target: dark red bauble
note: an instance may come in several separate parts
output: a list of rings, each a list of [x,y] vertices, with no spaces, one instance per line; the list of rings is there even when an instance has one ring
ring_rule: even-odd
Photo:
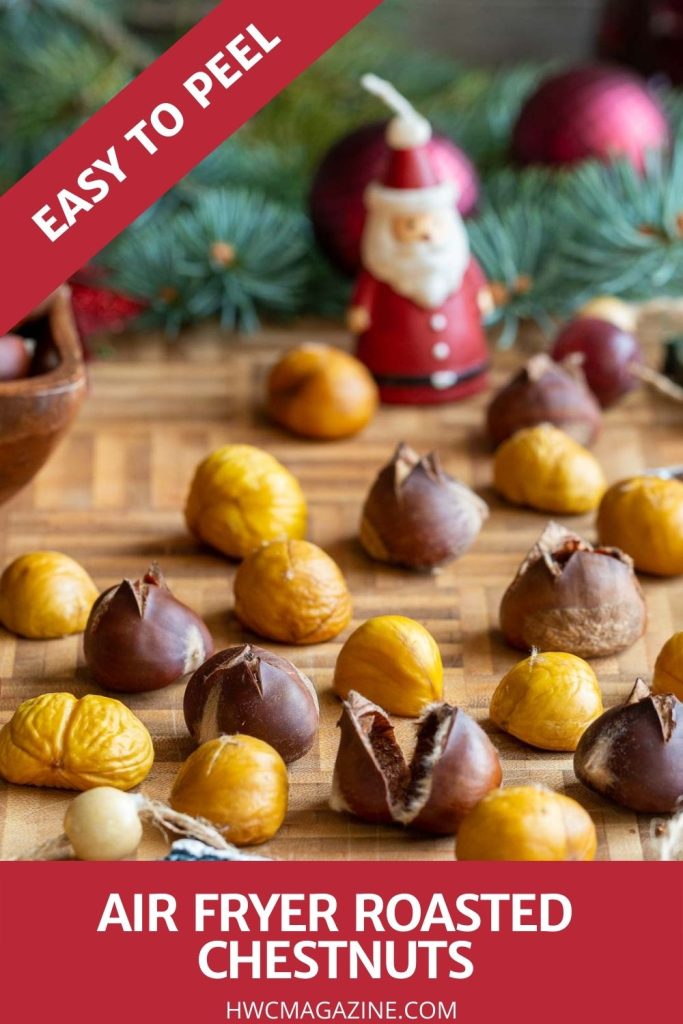
[[[0,381],[8,381],[20,379],[28,375],[31,359],[23,337],[13,334],[0,337]]]
[[[324,157],[314,177],[309,198],[310,212],[319,245],[334,265],[349,275],[356,274],[360,268],[360,241],[365,221],[364,192],[370,181],[381,181],[391,152],[385,140],[386,122],[376,122],[354,131],[334,144]],[[459,194],[457,205],[462,216],[470,215],[476,205],[479,195],[479,180],[475,167],[467,155],[445,136],[435,135],[427,145],[431,161],[440,179],[455,181]]]
[[[631,364],[638,364],[643,362],[642,350],[636,338],[631,334],[604,320],[580,317],[567,323],[560,331],[555,340],[551,354],[558,363],[574,353],[582,353],[584,357],[582,368],[588,384],[604,408],[611,405],[627,392],[638,386],[640,380],[632,374],[629,368]]]
[[[606,66],[595,65],[577,67],[546,78],[525,103],[513,131],[512,150],[514,159],[521,164],[569,165],[588,158],[607,160],[617,156],[628,157],[638,169],[643,169],[646,151],[663,147],[669,140],[669,126],[662,108],[641,78],[631,73]]]

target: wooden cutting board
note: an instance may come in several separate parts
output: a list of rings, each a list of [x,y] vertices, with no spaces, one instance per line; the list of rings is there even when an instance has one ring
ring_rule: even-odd
[[[498,680],[518,658],[497,633],[497,608],[503,591],[546,521],[543,515],[506,506],[491,490],[491,456],[481,429],[487,396],[436,408],[383,408],[363,436],[338,443],[316,443],[292,438],[269,423],[261,409],[265,374],[283,346],[314,338],[344,345],[342,332],[308,325],[298,330],[268,331],[237,344],[204,328],[173,345],[154,335],[116,340],[114,351],[91,366],[91,394],[71,434],[31,486],[0,512],[0,556],[2,564],[24,552],[42,548],[60,549],[82,562],[102,588],[142,573],[153,558],[159,560],[176,594],[205,617],[219,648],[247,638],[231,615],[233,564],[195,543],[185,529],[181,508],[195,466],[209,451],[227,442],[247,442],[266,447],[299,477],[311,506],[311,539],[325,548],[343,568],[354,597],[354,627],[373,614],[398,613],[419,619],[437,638],[446,666],[446,699],[462,706],[489,730],[502,756],[506,784],[541,782],[579,800],[594,816],[603,860],[654,857],[654,821],[622,811],[583,789],[575,779],[570,756],[537,752],[498,732],[487,723],[488,701]],[[437,576],[415,575],[369,562],[356,541],[360,505],[375,474],[402,438],[423,452],[437,445],[447,469],[478,490],[490,504],[491,515],[473,550]],[[281,650],[314,679],[321,697],[322,717],[318,746],[291,770],[291,808],[281,832],[262,852],[285,859],[453,859],[453,839],[432,839],[395,828],[371,826],[330,811],[327,804],[337,743],[338,702],[330,690],[333,665],[347,632],[327,645]],[[649,467],[683,461],[683,408],[641,389],[609,412],[596,451],[611,482]],[[82,658],[80,637],[46,642],[19,640],[0,631],[0,721],[5,722],[22,699],[50,690],[68,690],[80,696],[92,690]],[[648,678],[661,645],[674,630],[683,628],[683,580],[643,579],[651,621],[646,637],[619,656],[594,662],[607,705],[625,697],[638,673]],[[12,858],[61,831],[62,818],[72,793],[0,784],[0,858]],[[153,734],[157,760],[143,790],[152,797],[166,799],[179,765],[192,749],[182,714],[182,683],[161,691],[127,699]],[[149,832],[138,854],[145,859],[163,856],[167,848],[162,836]],[[499,383],[522,359],[519,353],[495,356],[494,382]],[[567,518],[573,528],[593,538],[592,516]],[[413,726],[402,721],[399,731],[409,744]]]

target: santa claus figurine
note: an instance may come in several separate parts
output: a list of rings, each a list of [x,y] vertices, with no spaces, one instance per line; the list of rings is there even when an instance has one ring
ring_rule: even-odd
[[[481,320],[483,306],[489,296],[481,270],[470,255],[467,233],[457,209],[454,182],[440,180],[429,156],[430,125],[390,84],[371,74],[362,78],[363,86],[383,99],[396,112],[386,128],[390,155],[383,182],[370,183],[365,195],[367,216],[361,243],[362,269],[348,314],[348,327],[357,339],[357,355],[374,374],[384,402],[416,404],[454,401],[485,386],[489,357]]]

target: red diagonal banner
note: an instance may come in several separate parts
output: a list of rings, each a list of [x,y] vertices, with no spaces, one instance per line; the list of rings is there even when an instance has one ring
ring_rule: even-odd
[[[58,285],[78,269],[374,8],[380,0],[346,0],[340,5],[311,0],[225,0],[0,199],[0,221],[6,239],[11,239],[12,259],[5,265],[0,303],[0,335],[8,330]]]

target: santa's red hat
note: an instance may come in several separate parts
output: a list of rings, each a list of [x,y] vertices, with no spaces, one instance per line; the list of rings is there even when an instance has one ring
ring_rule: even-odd
[[[381,182],[373,182],[366,191],[366,206],[371,207],[389,204],[394,208],[401,207],[416,209],[433,209],[457,200],[455,184],[451,181],[443,181],[433,163],[428,146],[432,133],[430,124],[390,83],[373,74],[365,74],[360,81],[363,87],[380,98],[395,112],[387,126],[386,140],[390,150],[390,157]]]

